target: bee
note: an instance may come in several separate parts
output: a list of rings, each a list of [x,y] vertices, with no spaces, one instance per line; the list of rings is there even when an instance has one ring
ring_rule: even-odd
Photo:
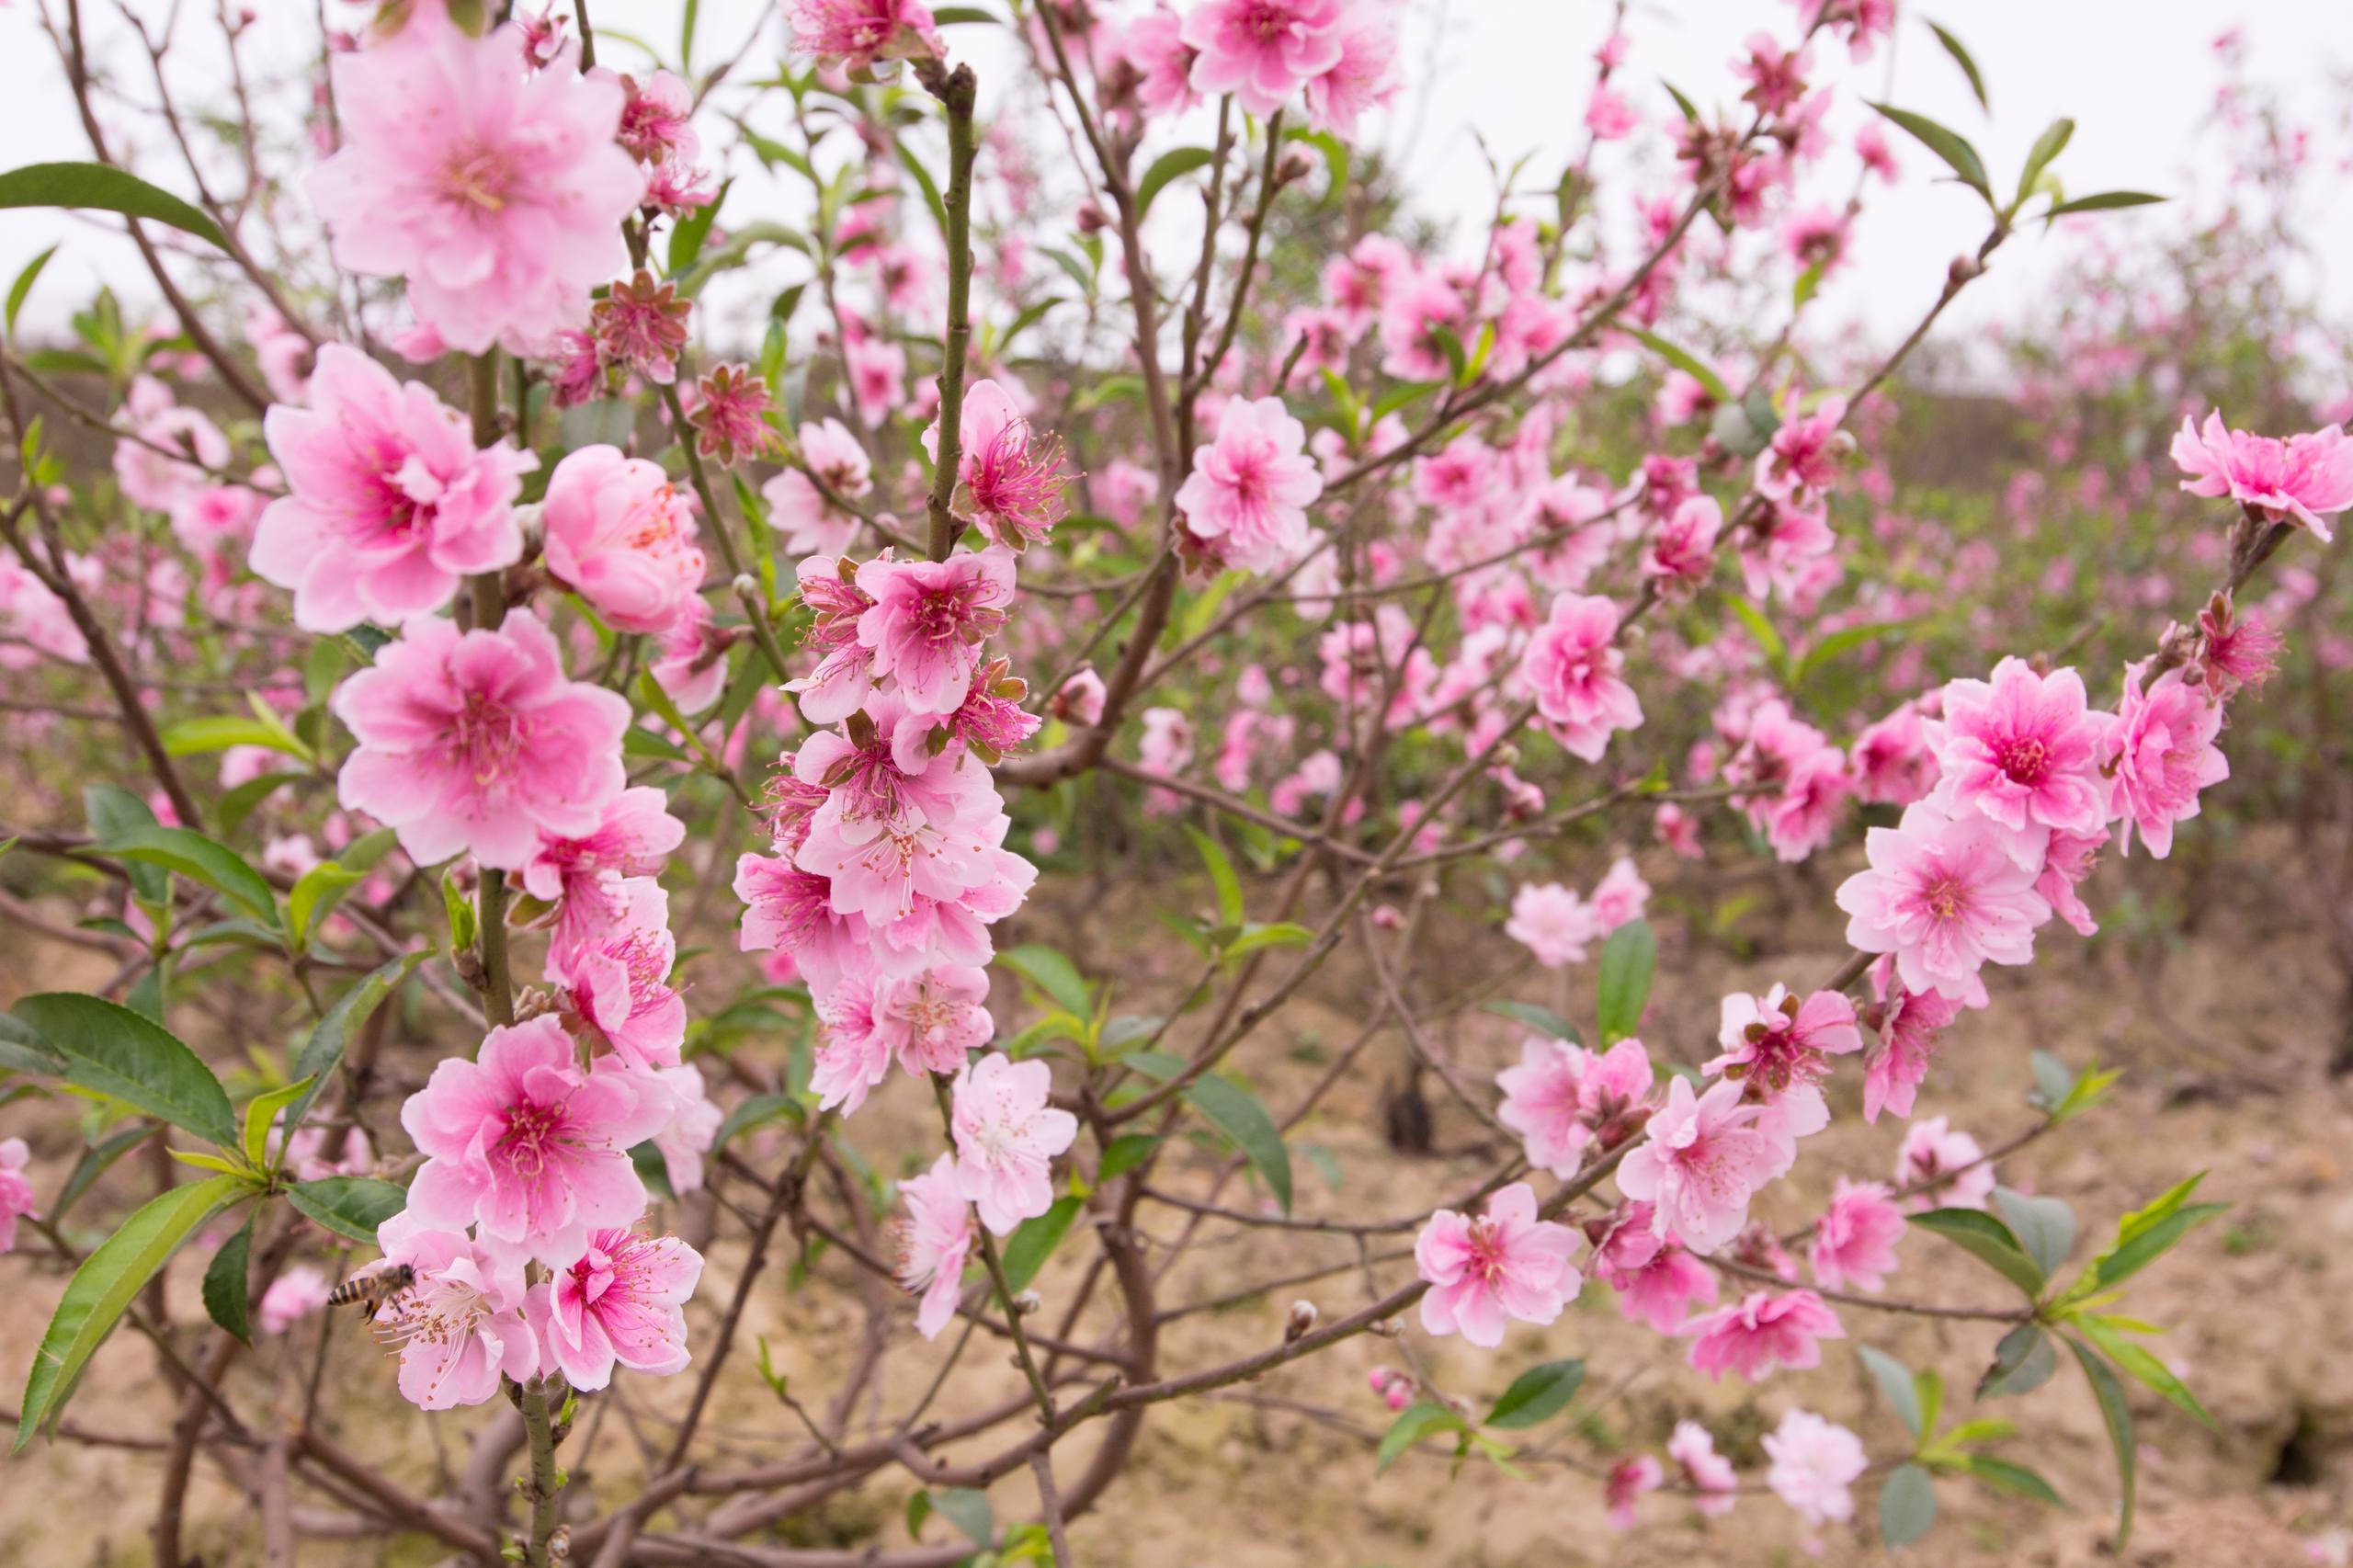
[[[384,1307],[392,1303],[415,1282],[415,1269],[409,1264],[399,1264],[370,1273],[353,1276],[335,1287],[326,1299],[328,1308],[357,1303],[363,1320],[374,1320]]]

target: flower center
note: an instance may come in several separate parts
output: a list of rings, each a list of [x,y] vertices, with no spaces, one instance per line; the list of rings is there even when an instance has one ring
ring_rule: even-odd
[[[443,173],[444,193],[456,201],[493,212],[501,211],[512,195],[512,173],[498,150],[473,145],[460,148],[445,166]]]
[[[527,1103],[510,1109],[506,1118],[506,1126],[497,1146],[514,1173],[526,1178],[540,1176],[558,1151],[566,1122],[561,1109]]]
[[[2013,737],[1998,744],[1995,748],[1995,762],[2011,780],[2023,785],[2033,785],[2040,782],[2049,769],[2050,751],[2040,739]]]

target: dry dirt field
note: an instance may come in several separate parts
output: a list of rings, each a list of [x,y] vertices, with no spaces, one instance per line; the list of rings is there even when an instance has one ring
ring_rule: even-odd
[[[2128,1068],[2108,1106],[2005,1162],[2004,1180],[2072,1203],[2087,1243],[2189,1168],[2210,1170],[2205,1194],[2234,1207],[2131,1286],[2130,1311],[2172,1329],[2162,1347],[2219,1420],[2212,1434],[2134,1387],[2142,1445],[2142,1509],[2128,1550],[2110,1548],[2116,1479],[2094,1404],[2073,1372],[1997,1410],[2028,1428],[2008,1451],[2043,1471],[2073,1506],[2063,1513],[1944,1481],[1939,1529],[1908,1556],[1925,1562],[2159,1568],[2346,1562],[2353,1520],[2353,1083],[2327,1071],[2345,1025],[2290,842],[2253,835],[2246,875],[2198,901],[2187,928],[2112,931],[2092,946],[2062,935],[2029,985],[2004,976],[1993,1009],[1956,1028],[1921,1105],[1992,1144],[2026,1128],[2029,1047]],[[1073,1526],[1073,1547],[1087,1568],[1433,1565],[1476,1568],[1881,1562],[1886,1556],[1862,1528],[1807,1536],[1777,1500],[1757,1496],[1713,1524],[1662,1495],[1629,1535],[1607,1528],[1591,1468],[1624,1444],[1654,1450],[1679,1415],[1699,1415],[1745,1469],[1758,1459],[1755,1437],[1796,1402],[1853,1425],[1883,1455],[1901,1435],[1847,1346],[1828,1346],[1823,1373],[1711,1388],[1677,1374],[1679,1348],[1628,1325],[1598,1286],[1547,1332],[1518,1326],[1495,1358],[1413,1335],[1445,1388],[1491,1399],[1517,1371],[1547,1358],[1586,1357],[1586,1388],[1523,1479],[1422,1453],[1375,1479],[1372,1449],[1386,1417],[1365,1376],[1399,1347],[1362,1338],[1223,1397],[1159,1407],[1108,1506]],[[1836,867],[1764,881],[1737,928],[1746,950],[1686,937],[1671,866],[1659,865],[1660,983],[1644,1033],[1658,1053],[1698,1061],[1722,991],[1821,975],[1839,958],[1828,903]],[[144,1562],[158,1456],[60,1442],[0,1463],[0,1561],[70,1568]],[[1387,1145],[1380,1096],[1402,1056],[1387,1039],[1292,1141],[1330,1152],[1346,1199],[1300,1159],[1300,1213],[1408,1214],[1478,1179],[1485,1132],[1431,1085],[1436,1153],[1407,1158]],[[422,1420],[401,1405],[362,1335],[341,1324],[320,1421],[421,1488],[460,1466],[484,1410]],[[747,1321],[813,1407],[828,1398],[868,1308],[835,1258],[794,1290],[780,1271],[762,1282]],[[1092,908],[1034,909],[1021,936],[1063,946],[1089,973],[1123,975],[1123,1009],[1142,1011],[1179,964],[1180,946],[1126,913],[1115,888]],[[1294,1098],[1351,1033],[1370,986],[1335,973],[1245,1052],[1247,1069],[1276,1107]],[[1365,1299],[1354,1268],[1315,1286],[1184,1319],[1162,1337],[1164,1370],[1204,1366],[1273,1341],[1296,1294],[1340,1314]],[[1346,1239],[1263,1234],[1194,1246],[1163,1286],[1164,1301],[1200,1301],[1259,1278],[1353,1260]],[[684,1388],[637,1384],[567,1452],[578,1487],[622,1499]],[[1902,1126],[1864,1127],[1847,1081],[1834,1125],[1770,1201],[1777,1224],[1810,1220],[1837,1169],[1884,1173]],[[159,1436],[169,1414],[148,1354],[128,1338],[103,1352],[71,1413],[85,1430]],[[1997,1328],[1845,1311],[1849,1335],[1944,1373],[1959,1402],[1988,1358]],[[857,1548],[904,1545],[907,1478],[892,1473],[784,1524],[776,1541]],[[728,1461],[801,1440],[753,1369],[748,1338],[709,1431]],[[215,1471],[199,1468],[188,1538],[209,1565],[258,1562],[256,1521]],[[16,1258],[1,1265],[0,1372],[14,1386],[63,1281]],[[1995,1301],[1999,1281],[1952,1248],[1915,1233],[1892,1290],[1913,1299]],[[232,1388],[241,1405],[297,1413],[318,1325],[307,1322],[244,1365]],[[11,937],[0,946],[0,995],[105,980],[103,961]],[[893,1083],[856,1129],[884,1166],[937,1135],[912,1085]],[[1509,945],[1458,913],[1442,922],[1424,971],[1455,983],[1513,964]],[[447,1554],[426,1540],[306,1540],[301,1561],[326,1568],[438,1563]],[[74,1151],[58,1119],[24,1103],[0,1108],[0,1131],[31,1135],[40,1186],[52,1193]],[[1449,1040],[1467,1076],[1482,1080],[1518,1051],[1504,1019],[1467,1013]],[[892,1411],[922,1391],[942,1353],[904,1333],[880,1388]],[[972,1407],[1014,1388],[1013,1374],[978,1356],[938,1408]],[[175,1318],[196,1324],[202,1254],[191,1251],[168,1277]],[[1051,1315],[1087,1251],[1076,1233],[1039,1282]],[[703,1286],[709,1312],[730,1289],[741,1245],[720,1240]],[[117,1212],[145,1176],[119,1168],[81,1217]],[[2101,873],[2111,909],[2125,872],[2156,897],[2169,869],[2138,862]],[[1509,995],[1589,1010],[1588,974],[1560,998],[1524,975]],[[1000,1521],[1031,1506],[1021,1477],[995,1489]],[[1147,1209],[1147,1228],[1173,1236],[1179,1215]],[[220,1061],[244,1047],[222,1031],[207,1044]],[[1184,1179],[1199,1182],[1215,1159],[1202,1152]]]

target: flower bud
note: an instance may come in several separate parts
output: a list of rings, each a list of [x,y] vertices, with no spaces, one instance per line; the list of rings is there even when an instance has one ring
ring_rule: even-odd
[[[1294,1343],[1313,1330],[1318,1318],[1318,1310],[1313,1302],[1305,1300],[1294,1301],[1290,1308],[1285,1331],[1285,1344]]]
[[[1108,224],[1108,221],[1099,208],[1090,203],[1080,208],[1075,218],[1076,226],[1082,234],[1090,234],[1102,231]]]
[[[1036,1290],[1025,1290],[1014,1297],[1012,1306],[1017,1315],[1031,1315],[1042,1309],[1042,1301]]]
[[[739,598],[751,598],[759,592],[759,584],[756,578],[748,573],[736,574],[732,585],[733,590]]]

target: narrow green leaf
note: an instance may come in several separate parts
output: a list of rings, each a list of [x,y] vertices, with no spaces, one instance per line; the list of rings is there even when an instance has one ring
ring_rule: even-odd
[[[749,1096],[732,1110],[721,1124],[709,1153],[713,1157],[738,1135],[779,1119],[791,1119],[798,1125],[805,1120],[805,1113],[799,1101],[790,1095],[776,1093],[762,1093]]]
[[[288,1199],[300,1212],[328,1229],[351,1239],[372,1244],[377,1241],[377,1226],[404,1210],[406,1199],[406,1190],[392,1183],[372,1178],[336,1176],[292,1185],[285,1189]]]
[[[1974,1210],[1945,1208],[1910,1216],[1910,1223],[1946,1237],[1974,1256],[2021,1289],[2030,1300],[2040,1294],[2047,1280],[2006,1225],[1991,1215]]]
[[[165,753],[176,757],[217,752],[242,745],[256,746],[311,760],[313,754],[298,737],[281,724],[269,724],[249,714],[202,715],[176,722],[160,732]]]
[[[1128,1134],[1117,1139],[1104,1150],[1096,1178],[1098,1184],[1108,1181],[1139,1166],[1160,1143],[1159,1137],[1141,1134]]]
[[[1905,1547],[1922,1539],[1933,1526],[1937,1514],[1937,1500],[1928,1472],[1918,1464],[1906,1462],[1891,1471],[1880,1493],[1879,1514],[1882,1541],[1892,1549]]]
[[[1541,1364],[1519,1375],[1497,1401],[1483,1425],[1493,1428],[1521,1429],[1535,1426],[1564,1410],[1582,1385],[1586,1367],[1583,1359],[1567,1359]]]
[[[1179,147],[1162,154],[1148,169],[1137,187],[1134,198],[1138,222],[1142,221],[1158,192],[1173,180],[1209,165],[1214,156],[1210,150],[1198,147]]]
[[[1638,1033],[1653,980],[1656,959],[1656,937],[1647,921],[1636,919],[1619,926],[1608,938],[1599,960],[1597,983],[1599,1039],[1604,1047]]]
[[[66,1213],[110,1166],[135,1147],[160,1131],[153,1125],[142,1122],[113,1134],[85,1151],[45,1216],[51,1224],[62,1225]]]
[[[1729,404],[1737,401],[1736,395],[1720,373],[1692,352],[1657,335],[1637,327],[1626,326],[1622,331],[1699,382],[1718,404]]]
[[[351,1038],[427,954],[419,950],[394,958],[368,974],[337,999],[317,1024],[293,1062],[292,1072],[311,1086],[289,1105],[285,1120],[290,1131],[300,1126],[315,1097],[340,1063]]]
[[[1542,1036],[1554,1040],[1582,1044],[1582,1037],[1569,1021],[1549,1009],[1539,1006],[1513,1001],[1491,1001],[1482,1004],[1481,1010],[1513,1019]]]
[[[2110,191],[2075,199],[2055,204],[2044,215],[2046,223],[2061,216],[2093,211],[2107,210],[2163,203],[2170,199],[2163,196],[2135,191]]]
[[[1315,932],[1311,928],[1294,922],[1247,925],[1223,949],[1227,959],[1235,958],[1266,949],[1307,947],[1315,940]]]
[[[73,993],[49,993],[23,998],[14,1006],[13,1015],[65,1062],[64,1075],[75,1085],[112,1096],[141,1111],[191,1131],[223,1148],[235,1148],[239,1131],[224,1089],[208,1067],[180,1040],[131,1009],[97,997]]]
[[[95,842],[158,826],[157,818],[142,800],[119,787],[108,784],[95,784],[85,787],[84,799],[90,835]],[[168,884],[167,873],[160,867],[134,859],[127,868],[134,894],[145,903],[155,903],[164,899]]]
[[[2084,1371],[2097,1402],[2116,1460],[2120,1482],[2120,1510],[2115,1549],[2120,1555],[2129,1540],[2135,1498],[2137,1454],[2133,1421],[2125,1395],[2111,1369],[2094,1352],[2080,1341],[2068,1337],[2067,1346]]]
[[[213,221],[199,209],[119,168],[93,163],[58,162],[25,165],[0,174],[0,208],[56,208],[108,210],[164,223],[226,250],[223,235]]]
[[[1461,1433],[1469,1430],[1461,1417],[1446,1406],[1428,1401],[1414,1403],[1399,1414],[1382,1438],[1377,1453],[1376,1474],[1381,1473],[1423,1438],[1439,1432]]]
[[[5,323],[6,334],[13,338],[17,318],[25,301],[43,270],[59,247],[60,243],[52,244],[34,257],[19,273],[10,287],[6,300]]]
[[[210,1321],[242,1343],[252,1344],[248,1296],[248,1275],[254,1224],[250,1216],[243,1226],[219,1248],[208,1267],[202,1281],[202,1300]]]
[[[1964,1460],[1963,1467],[1968,1472],[1995,1487],[2059,1507],[2065,1507],[2063,1500],[2041,1475],[2029,1468],[1989,1456],[1973,1454]]]
[[[2021,204],[2029,197],[2040,176],[2068,144],[2075,129],[2075,123],[2072,119],[2062,118],[2053,121],[2041,134],[2032,147],[2022,168],[2015,200]]]
[[[1774,669],[1786,671],[1790,665],[1790,654],[1786,641],[1767,617],[1761,608],[1741,595],[1728,594],[1722,597],[1724,603],[1757,644],[1759,651]]]
[[[1063,1240],[1083,1206],[1083,1199],[1067,1195],[1055,1200],[1044,1214],[1024,1221],[1006,1242],[1000,1259],[1008,1290],[1017,1293],[1027,1288]]]
[[[243,1148],[247,1165],[263,1169],[267,1158],[268,1137],[275,1119],[279,1111],[306,1096],[313,1085],[313,1080],[306,1078],[257,1096],[248,1102],[245,1108],[243,1137]],[[290,1138],[293,1129],[290,1123],[288,1129]]]
[[[89,846],[88,853],[141,861],[180,873],[216,890],[263,925],[275,928],[279,922],[274,892],[266,880],[238,855],[205,835],[188,828],[154,826],[115,835]]]
[[[733,181],[722,183],[710,200],[690,210],[678,219],[670,234],[666,251],[666,276],[674,278],[691,269],[702,251]]]
[[[2046,1278],[2058,1272],[2072,1249],[2076,1235],[2076,1221],[2072,1210],[2062,1199],[2045,1197],[2030,1197],[1999,1186],[1993,1193],[1995,1206],[2024,1249]]]
[[[2137,1273],[2178,1243],[2192,1229],[2227,1210],[2228,1204],[2194,1204],[2169,1213],[2139,1231],[2095,1261],[2089,1278],[2089,1294],[2108,1289]]]
[[[173,1187],[140,1208],[77,1268],[46,1329],[29,1371],[20,1404],[20,1421],[13,1450],[20,1453],[37,1431],[63,1406],[87,1361],[137,1295],[188,1236],[246,1188],[240,1179],[223,1175],[200,1183]]]
[[[1927,1424],[1914,1375],[1910,1369],[1894,1357],[1871,1346],[1859,1344],[1855,1349],[1879,1386],[1881,1391],[1916,1441],[1926,1437]]]
[[[1969,141],[1927,117],[1874,101],[1870,107],[1904,130],[1944,161],[1962,181],[1992,201],[1990,185],[1981,158]]]
[[[2027,1393],[2043,1385],[2056,1369],[2055,1355],[2049,1336],[2038,1324],[2027,1323],[2015,1326],[1997,1343],[1995,1359],[1976,1386],[1975,1396],[1980,1400]]]
[[[1221,925],[1239,928],[1244,924],[1245,916],[1243,892],[1233,865],[1222,847],[1198,828],[1187,824],[1184,830],[1192,842],[1206,866],[1214,889]]]
[[[1081,1019],[1093,1014],[1093,1000],[1089,988],[1071,961],[1056,949],[1038,944],[1024,944],[999,953],[996,961],[1027,979],[1051,1000]]]
[[[2185,1383],[2162,1360],[2145,1347],[2125,1337],[2114,1320],[2086,1314],[2075,1320],[2077,1327],[2123,1371],[2211,1429],[2220,1431],[2218,1424]]]
[[[1928,26],[1945,50],[1957,62],[1968,79],[1972,93],[1983,109],[1990,113],[1990,102],[1985,85],[1978,66],[1961,42],[1944,28],[1930,19]]]
[[[1267,1183],[1286,1215],[1290,1211],[1293,1193],[1290,1156],[1273,1120],[1257,1096],[1225,1077],[1211,1074],[1200,1079],[1186,1091],[1186,1097],[1240,1149]]]

